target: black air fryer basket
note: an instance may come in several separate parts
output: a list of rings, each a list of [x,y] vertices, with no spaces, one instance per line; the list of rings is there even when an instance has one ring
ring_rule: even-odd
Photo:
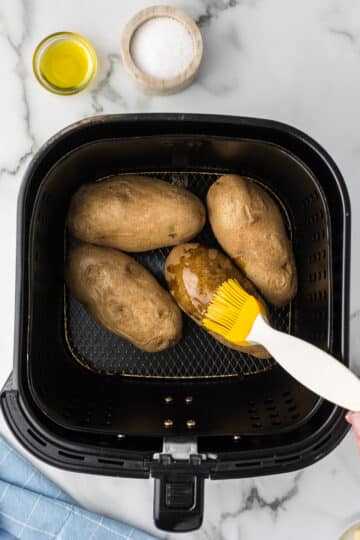
[[[152,175],[184,186],[204,199],[209,186],[221,173],[230,172],[247,175],[266,188],[281,208],[294,248],[299,278],[299,292],[289,307],[270,311],[273,325],[320,346],[348,365],[350,206],[344,182],[332,159],[311,138],[286,125],[258,119],[194,115],[140,115],[104,116],[81,121],[55,136],[37,153],[26,173],[18,203],[17,291],[14,370],[1,396],[3,412],[14,434],[31,453],[53,465],[78,472],[155,479],[154,521],[160,528],[184,532],[202,525],[204,478],[222,479],[288,472],[312,464],[334,448],[347,431],[343,410],[307,391],[271,360],[265,362],[223,347],[184,316],[184,338],[177,346],[157,354],[145,354],[99,326],[64,287],[63,262],[72,239],[65,234],[65,220],[70,198],[80,184],[95,181],[112,174],[137,173]],[[168,250],[159,250],[135,256],[163,283],[163,263]],[[209,245],[217,245],[207,225],[197,240]]]

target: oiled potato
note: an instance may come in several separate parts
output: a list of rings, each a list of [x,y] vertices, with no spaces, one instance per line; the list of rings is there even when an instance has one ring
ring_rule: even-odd
[[[165,276],[171,293],[182,310],[201,326],[201,322],[206,312],[208,305],[219,286],[229,278],[237,279],[247,292],[259,297],[251,284],[224,254],[215,249],[208,248],[197,243],[187,243],[173,248],[167,258],[165,268]],[[225,345],[234,349],[251,354],[259,358],[270,358],[268,353],[261,345],[237,346],[227,341],[221,336],[215,333],[211,333],[213,337]]]
[[[222,247],[238,266],[259,290],[266,300],[278,306],[285,305],[290,302],[297,292],[297,276],[292,246],[287,236],[280,210],[272,198],[265,190],[249,179],[235,175],[223,175],[210,188],[207,194],[207,204],[210,223],[215,236]]]
[[[173,345],[179,341],[182,331],[182,321],[181,312],[169,294],[163,289],[149,272],[131,257],[113,249],[84,244],[69,251],[66,269],[66,282],[71,292],[86,308],[89,312],[102,326],[121,337],[126,339],[143,351],[154,352],[162,350]]]
[[[74,236],[83,241],[115,248],[130,252],[139,252],[178,244],[194,238],[204,226],[206,213],[203,203],[193,194],[183,188],[158,179],[132,175],[114,177],[98,182],[81,186],[72,198],[68,214],[67,223],[69,230]]]

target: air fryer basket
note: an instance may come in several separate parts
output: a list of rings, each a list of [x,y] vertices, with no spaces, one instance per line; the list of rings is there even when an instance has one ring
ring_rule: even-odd
[[[342,177],[327,154],[312,140],[290,127],[268,121],[225,117],[170,115],[128,115],[93,118],[71,127],[50,140],[32,162],[26,175],[19,203],[18,222],[17,317],[13,382],[2,393],[2,407],[13,431],[27,448],[43,459],[58,466],[80,471],[129,476],[153,476],[156,480],[155,520],[160,527],[173,530],[187,530],[201,526],[203,477],[222,478],[266,474],[295,469],[315,461],[332,449],[347,431],[341,410],[311,393],[287,375],[273,360],[263,361],[224,348],[189,320],[185,322],[183,342],[174,348],[155,355],[144,354],[99,326],[64,288],[63,262],[72,239],[64,235],[66,214],[70,198],[80,184],[115,174],[138,173],[158,176],[170,182],[180,182],[203,198],[210,184],[223,172],[233,172],[249,176],[262,184],[279,203],[292,238],[299,277],[299,293],[289,308],[271,311],[273,324],[330,351],[341,360],[348,363],[349,204]],[[163,282],[163,265],[167,249],[135,256]],[[217,245],[207,226],[198,239],[208,245]]]
[[[126,341],[105,330],[101,325],[97,324],[82,305],[65,289],[64,310],[65,337],[69,348],[74,358],[83,365],[102,373],[151,378],[180,378],[185,379],[225,377],[259,373],[270,369],[274,364],[273,359],[261,359],[229,349],[215,340],[188,317],[184,317],[183,337],[177,346],[156,354],[144,353]],[[207,192],[212,183],[219,177],[219,173],[193,172],[179,172],[171,173],[163,171],[156,173],[141,172],[149,176],[155,176],[169,182],[184,186],[205,201]],[[164,276],[164,262],[171,248],[166,248],[131,255],[148,268],[163,286],[167,288]],[[280,308],[269,305],[268,310],[273,326],[286,332],[291,331],[291,319],[292,305]],[[195,240],[210,247],[221,249],[214,237],[208,222]],[[288,225],[289,236],[292,236],[290,220],[281,202],[277,200],[278,205],[283,208],[284,222]],[[73,239],[69,238],[68,244],[74,243]]]

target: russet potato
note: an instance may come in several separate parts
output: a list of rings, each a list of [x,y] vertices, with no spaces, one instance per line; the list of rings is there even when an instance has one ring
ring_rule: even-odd
[[[131,257],[119,251],[87,244],[83,244],[70,250],[67,258],[65,274],[66,283],[71,292],[85,307],[95,320],[108,330],[129,341],[141,350],[149,352],[158,352],[175,344],[180,340],[182,332],[182,317],[179,309],[168,292],[163,289],[152,275],[141,265]]]
[[[205,224],[206,214],[203,203],[193,194],[183,188],[158,179],[135,175],[121,175],[97,182],[82,185],[73,196],[70,205],[67,220],[68,229],[74,236],[82,241],[131,252],[140,252],[179,244],[193,239],[201,230]]]
[[[167,258],[165,266],[165,276],[171,294],[183,311],[201,326],[202,320],[206,312],[207,308],[219,286],[229,278],[237,279],[247,292],[260,298],[252,285],[235,266],[230,259],[216,249],[208,248],[197,243],[187,243],[173,248]],[[259,358],[270,358],[269,353],[260,345],[235,345],[229,342],[219,335],[211,332],[211,335],[223,344],[231,348],[250,354]]]
[[[281,213],[277,205],[268,192],[253,181],[247,178],[229,174],[221,177],[211,186],[207,194],[207,203],[209,219],[214,235],[224,250],[257,288],[266,300],[277,306],[287,305],[297,293],[297,275],[294,257],[291,243],[287,236]]]

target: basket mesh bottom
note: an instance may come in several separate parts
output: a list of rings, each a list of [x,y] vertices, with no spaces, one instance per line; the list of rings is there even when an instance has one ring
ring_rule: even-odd
[[[187,317],[183,315],[183,337],[177,346],[158,353],[144,353],[126,341],[104,329],[90,316],[82,305],[65,290],[64,301],[64,314],[65,336],[72,355],[79,362],[88,368],[97,372],[130,376],[162,378],[196,378],[234,376],[242,374],[254,374],[270,369],[274,363],[273,359],[263,360],[229,349],[218,342]],[[205,201],[207,191],[212,183],[218,178],[219,174],[197,173],[156,173],[152,175],[164,180],[182,185]],[[142,253],[130,255],[151,271],[162,285],[166,287],[163,273],[165,261],[171,247]],[[269,314],[273,327],[283,331],[289,331],[291,307],[277,308],[269,305]],[[208,223],[195,240],[211,247],[219,248]],[[285,220],[290,226],[286,214],[284,214]]]

